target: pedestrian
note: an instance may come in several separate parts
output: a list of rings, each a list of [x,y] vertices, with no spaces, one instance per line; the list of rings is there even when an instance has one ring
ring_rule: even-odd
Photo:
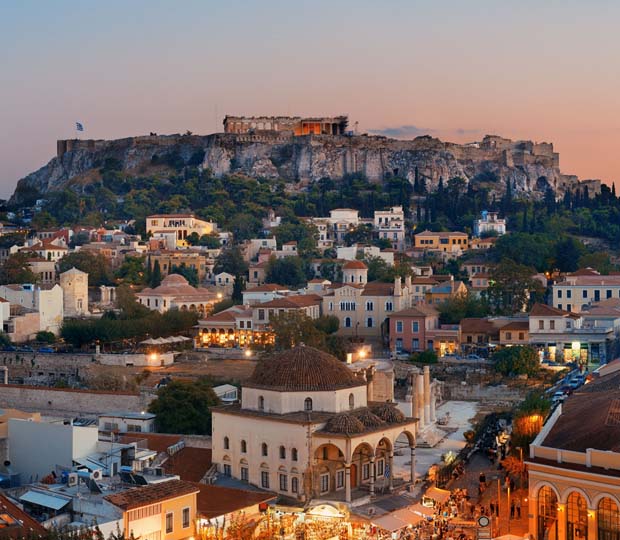
[[[516,502],[516,506],[517,518],[520,519],[521,519],[521,500],[519,499],[518,498]]]
[[[515,515],[515,501],[513,500],[511,501],[510,510],[510,519],[514,519]]]

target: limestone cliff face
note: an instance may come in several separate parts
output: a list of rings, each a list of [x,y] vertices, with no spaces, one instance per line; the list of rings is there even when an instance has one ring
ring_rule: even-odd
[[[498,195],[504,191],[509,179],[515,192],[532,197],[541,197],[549,185],[560,195],[567,189],[574,190],[578,183],[577,177],[561,174],[559,167],[559,157],[548,143],[537,144],[529,141],[513,141],[489,135],[479,143],[463,146],[428,137],[422,137],[409,141],[367,136],[294,136],[288,133],[258,132],[253,134],[215,134],[207,136],[182,135],[136,137],[110,141],[58,141],[58,156],[41,169],[20,180],[13,200],[18,203],[22,189],[35,188],[42,193],[66,187],[91,170],[102,166],[108,158],[117,160],[126,172],[138,174],[141,167],[173,154],[186,163],[205,152],[202,167],[210,170],[217,176],[233,173],[255,177],[282,178],[291,183],[298,183],[300,188],[324,177],[336,179],[352,173],[361,173],[373,182],[380,182],[391,176],[405,177],[413,182],[417,170],[431,192],[436,188],[442,176],[444,181],[457,176],[475,184],[483,185]],[[589,190],[594,193],[601,186],[595,181],[588,181]]]

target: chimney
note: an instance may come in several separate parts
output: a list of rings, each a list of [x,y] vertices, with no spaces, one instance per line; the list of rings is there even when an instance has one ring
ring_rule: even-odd
[[[412,282],[412,280],[411,275],[407,275],[405,278],[405,286],[410,290],[407,292],[411,292]]]

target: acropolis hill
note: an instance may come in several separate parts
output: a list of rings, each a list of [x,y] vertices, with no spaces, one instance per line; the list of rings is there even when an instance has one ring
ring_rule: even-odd
[[[576,176],[563,174],[559,167],[559,157],[551,143],[536,143],[529,141],[514,141],[496,136],[486,136],[479,142],[461,145],[426,136],[410,140],[397,140],[379,136],[357,135],[343,131],[347,125],[342,118],[298,120],[306,122],[305,135],[301,131],[301,123],[297,134],[293,129],[275,130],[273,124],[264,121],[260,127],[268,126],[272,129],[252,129],[252,118],[228,117],[236,122],[248,121],[248,125],[237,124],[225,125],[225,132],[202,136],[190,134],[138,136],[115,140],[59,140],[57,146],[57,155],[44,167],[20,180],[13,201],[19,202],[19,192],[33,187],[42,193],[71,186],[75,189],[97,179],[94,172],[110,159],[116,160],[127,175],[148,177],[150,164],[163,162],[166,156],[174,155],[187,164],[199,165],[216,175],[239,174],[252,177],[279,178],[302,187],[323,177],[338,179],[350,173],[361,173],[371,181],[380,182],[391,176],[405,177],[413,182],[416,170],[426,181],[427,188],[433,192],[442,176],[445,181],[458,175],[475,186],[488,188],[491,193],[501,194],[510,180],[514,195],[539,198],[550,186],[558,195],[586,184],[591,195],[600,191],[600,180],[579,180]]]

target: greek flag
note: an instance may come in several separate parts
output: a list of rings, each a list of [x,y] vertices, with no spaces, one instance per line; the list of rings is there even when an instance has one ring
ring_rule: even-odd
[[[384,470],[384,476],[385,478],[389,478],[390,476],[390,469],[389,464],[386,464]]]
[[[84,131],[84,127],[82,123],[78,122],[76,122],[76,130],[79,131]]]

